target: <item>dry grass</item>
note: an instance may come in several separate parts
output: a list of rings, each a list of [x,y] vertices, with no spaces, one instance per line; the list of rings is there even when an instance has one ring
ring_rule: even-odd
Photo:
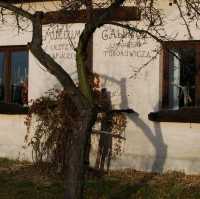
[[[151,173],[140,172],[128,169],[128,170],[110,172],[110,174],[99,179],[91,178],[87,180],[85,190],[85,199],[157,199],[200,199],[200,176],[190,176],[177,172],[170,172],[163,175]],[[6,159],[0,159],[0,199],[58,199],[63,198],[63,193],[62,180],[59,180],[58,176],[55,177],[42,174],[33,166],[29,163],[23,163]]]

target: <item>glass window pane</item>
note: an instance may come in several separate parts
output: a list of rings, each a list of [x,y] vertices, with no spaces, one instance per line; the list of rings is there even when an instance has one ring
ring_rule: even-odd
[[[179,94],[180,76],[180,57],[179,53],[177,49],[171,49],[169,55],[169,108],[176,109],[180,108],[179,107],[179,97],[178,99]]]
[[[196,52],[195,48],[191,48],[187,47],[188,48],[178,48],[170,49],[169,56],[169,108],[176,109],[186,106],[194,106],[195,104],[195,84],[196,62]]]
[[[12,74],[11,78],[12,88],[12,95],[11,102],[16,103],[23,104],[27,104],[28,98],[28,53],[25,51],[18,51],[16,52],[12,52],[11,57],[11,70]]]
[[[5,53],[4,52],[0,52],[0,101],[4,101],[4,77],[3,79],[4,75],[4,65]]]

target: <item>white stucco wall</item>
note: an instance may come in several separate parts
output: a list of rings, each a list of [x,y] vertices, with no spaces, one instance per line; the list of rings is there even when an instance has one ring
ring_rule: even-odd
[[[159,45],[151,39],[147,40],[141,47],[137,47],[137,40],[128,36],[124,38],[118,38],[123,29],[112,26],[105,26],[95,33],[94,63],[94,70],[103,76],[103,79],[109,79],[107,84],[113,98],[112,102],[114,107],[129,108],[133,108],[139,115],[128,115],[128,125],[126,129],[126,140],[124,146],[124,152],[118,160],[111,163],[114,168],[124,168],[131,167],[139,170],[158,171],[178,170],[188,173],[199,173],[200,135],[200,125],[187,123],[155,123],[148,120],[148,113],[159,110],[159,105],[160,99],[159,95],[160,91],[160,55],[158,54],[156,58],[152,59],[156,54],[155,49],[159,49]],[[187,40],[189,37],[175,5],[170,8],[169,1],[161,1],[159,6],[165,10],[165,21],[167,21],[165,28],[167,34],[175,40]],[[189,26],[194,39],[198,41],[199,37],[198,32],[195,28],[194,24],[189,23]],[[145,67],[135,76],[135,71],[146,64],[148,62],[150,63]],[[132,47],[126,45],[128,44],[132,44]]]
[[[111,162],[112,168],[133,168],[139,170],[156,171],[179,170],[189,173],[200,173],[200,125],[187,123],[155,123],[148,120],[148,113],[159,110],[160,68],[160,58],[159,54],[156,56],[159,45],[151,39],[147,40],[140,46],[139,42],[132,38],[128,35],[122,38],[123,29],[107,25],[95,31],[94,40],[94,71],[101,75],[101,83],[102,87],[106,87],[111,92],[113,108],[131,108],[137,112],[137,114],[128,115],[128,123],[125,134],[126,140],[123,144],[123,154],[116,160]],[[74,53],[67,38],[66,34],[70,35],[75,46],[79,35],[83,27],[83,24],[67,25],[63,29],[55,26],[50,28],[45,27],[44,34],[44,47],[76,80]],[[0,156],[14,157],[18,157],[20,152],[22,158],[30,158],[30,152],[25,152],[22,148],[26,128],[24,125],[24,116],[20,116],[0,115]],[[59,87],[59,84],[53,76],[46,72],[43,66],[42,67],[30,52],[29,55],[29,99],[36,98],[44,94],[44,92],[53,87]],[[168,0],[164,0],[160,6],[165,9],[167,19],[166,29],[171,36],[176,36],[176,40],[184,40],[188,39],[187,32],[177,14],[175,7],[168,7]],[[0,30],[0,46],[5,45],[24,45],[31,40],[31,32],[26,32],[19,35],[13,29],[13,25],[8,28],[2,27]],[[193,30],[194,39],[199,39],[198,31]],[[47,3],[46,8],[55,8],[55,4]],[[135,76],[137,70],[148,62],[148,64]],[[195,27],[190,24],[191,28]]]

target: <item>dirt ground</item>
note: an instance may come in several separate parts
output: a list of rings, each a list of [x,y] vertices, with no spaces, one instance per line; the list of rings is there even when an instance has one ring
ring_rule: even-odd
[[[200,175],[185,175],[184,173],[176,172],[170,172],[163,174],[141,172],[129,169],[121,171],[112,171],[108,174],[100,178],[99,176],[91,176],[87,179],[85,187],[85,199],[150,199],[200,199]],[[58,199],[63,198],[63,183],[58,175],[48,175],[44,172],[39,171],[39,169],[27,162],[12,161],[5,159],[4,160],[0,159],[0,199],[47,199]]]

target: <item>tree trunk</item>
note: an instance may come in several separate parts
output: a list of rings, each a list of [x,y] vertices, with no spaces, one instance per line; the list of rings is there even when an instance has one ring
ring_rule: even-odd
[[[88,138],[90,135],[90,131],[92,124],[93,126],[94,116],[93,111],[89,109],[90,110],[85,110],[83,111],[81,116],[77,122],[77,127],[70,136],[70,142],[69,147],[67,147],[65,163],[64,176],[65,193],[64,198],[67,199],[82,199],[83,195],[84,181],[84,176],[86,167],[85,162],[85,154],[86,150],[85,150],[87,143]]]

